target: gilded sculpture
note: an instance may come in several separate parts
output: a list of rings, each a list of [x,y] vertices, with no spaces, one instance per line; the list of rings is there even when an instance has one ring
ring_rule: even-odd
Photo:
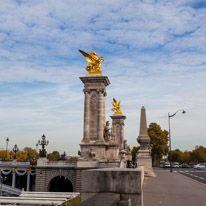
[[[103,55],[101,58],[96,52],[93,51],[89,53],[89,54],[81,50],[78,51],[85,57],[85,58],[89,63],[85,68],[89,73],[86,75],[102,75],[102,71],[100,67],[101,67],[101,62],[103,61],[105,62]]]
[[[118,114],[116,115],[122,114],[121,108],[120,101],[118,103],[114,97],[113,99],[112,106],[113,104],[114,108],[112,108],[112,111],[116,112],[113,114]]]

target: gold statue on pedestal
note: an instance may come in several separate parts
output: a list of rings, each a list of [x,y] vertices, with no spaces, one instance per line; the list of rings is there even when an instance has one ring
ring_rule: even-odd
[[[102,75],[102,71],[100,67],[101,67],[101,61],[102,61],[106,62],[105,61],[103,56],[101,57],[96,53],[93,51],[89,53],[89,54],[81,50],[78,51],[85,57],[85,58],[89,63],[86,67],[85,69],[89,72],[87,75]]]
[[[118,103],[114,97],[113,100],[112,105],[115,107],[111,109],[113,110],[111,111],[115,111],[115,113],[113,114],[118,115],[122,114],[121,108],[120,101]]]

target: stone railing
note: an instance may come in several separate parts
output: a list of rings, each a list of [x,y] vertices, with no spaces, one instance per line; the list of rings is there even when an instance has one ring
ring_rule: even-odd
[[[44,166],[49,166],[56,167],[54,166],[59,167],[76,167],[77,162],[76,164],[76,162],[72,162],[60,161],[47,161],[46,165]]]
[[[22,161],[24,162],[18,161],[14,161],[10,160],[12,161],[0,161],[0,167],[15,167],[13,166],[18,167],[30,167],[30,162],[28,161]]]

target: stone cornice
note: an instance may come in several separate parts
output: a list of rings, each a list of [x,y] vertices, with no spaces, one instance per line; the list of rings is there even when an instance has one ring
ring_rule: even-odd
[[[107,76],[88,76],[84,77],[79,77],[84,84],[90,83],[94,83],[99,82],[97,83],[101,82],[104,83],[105,86],[107,86],[111,83],[110,82]]]

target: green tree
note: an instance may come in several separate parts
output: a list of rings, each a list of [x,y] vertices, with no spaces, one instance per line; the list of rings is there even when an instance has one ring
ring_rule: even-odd
[[[48,154],[47,156],[47,160],[48,159],[51,161],[58,161],[60,158],[60,153],[57,151],[53,151],[53,152]]]
[[[37,151],[35,150],[37,149],[33,149],[29,147],[25,147],[24,150],[24,151],[27,155],[27,159],[30,161],[32,161],[34,159],[38,159],[39,157],[39,155]]]
[[[135,148],[135,145],[131,151],[132,153],[132,159],[134,163],[136,159],[136,154],[137,152],[140,148],[140,146],[136,146]]]
[[[191,153],[191,160],[196,163],[206,162],[206,148],[202,146],[196,146],[195,148]]]
[[[174,150],[172,150],[170,155],[170,153],[169,152],[168,159],[169,161],[174,162],[180,162],[182,154],[182,152],[178,149]],[[172,155],[172,160],[171,157],[171,153]]]
[[[181,152],[183,153],[181,154],[179,159],[179,163],[188,163],[188,165],[191,161],[191,151],[183,151],[185,152]]]
[[[55,162],[56,161],[60,159],[60,153],[58,151],[54,151],[52,152],[55,158]]]
[[[169,150],[168,147],[168,131],[164,130],[161,129],[160,125],[159,125],[156,123],[150,123],[148,130],[148,134],[150,138],[150,143],[152,146],[151,154],[152,156],[152,161],[157,165],[158,165],[163,156],[163,155],[167,155]]]
[[[48,159],[51,161],[55,161],[55,157],[53,153],[49,153],[47,156],[47,160]]]
[[[30,161],[34,159],[38,159],[39,157],[39,156],[35,149],[33,149],[29,147],[26,147],[22,150],[18,150],[16,153],[16,159],[20,161],[24,161],[28,160]],[[14,153],[11,149],[10,153],[8,150],[7,153],[7,158],[6,158],[7,160],[12,159],[14,159],[15,154]],[[6,152],[7,151],[4,150],[0,151],[0,158],[5,158]]]

